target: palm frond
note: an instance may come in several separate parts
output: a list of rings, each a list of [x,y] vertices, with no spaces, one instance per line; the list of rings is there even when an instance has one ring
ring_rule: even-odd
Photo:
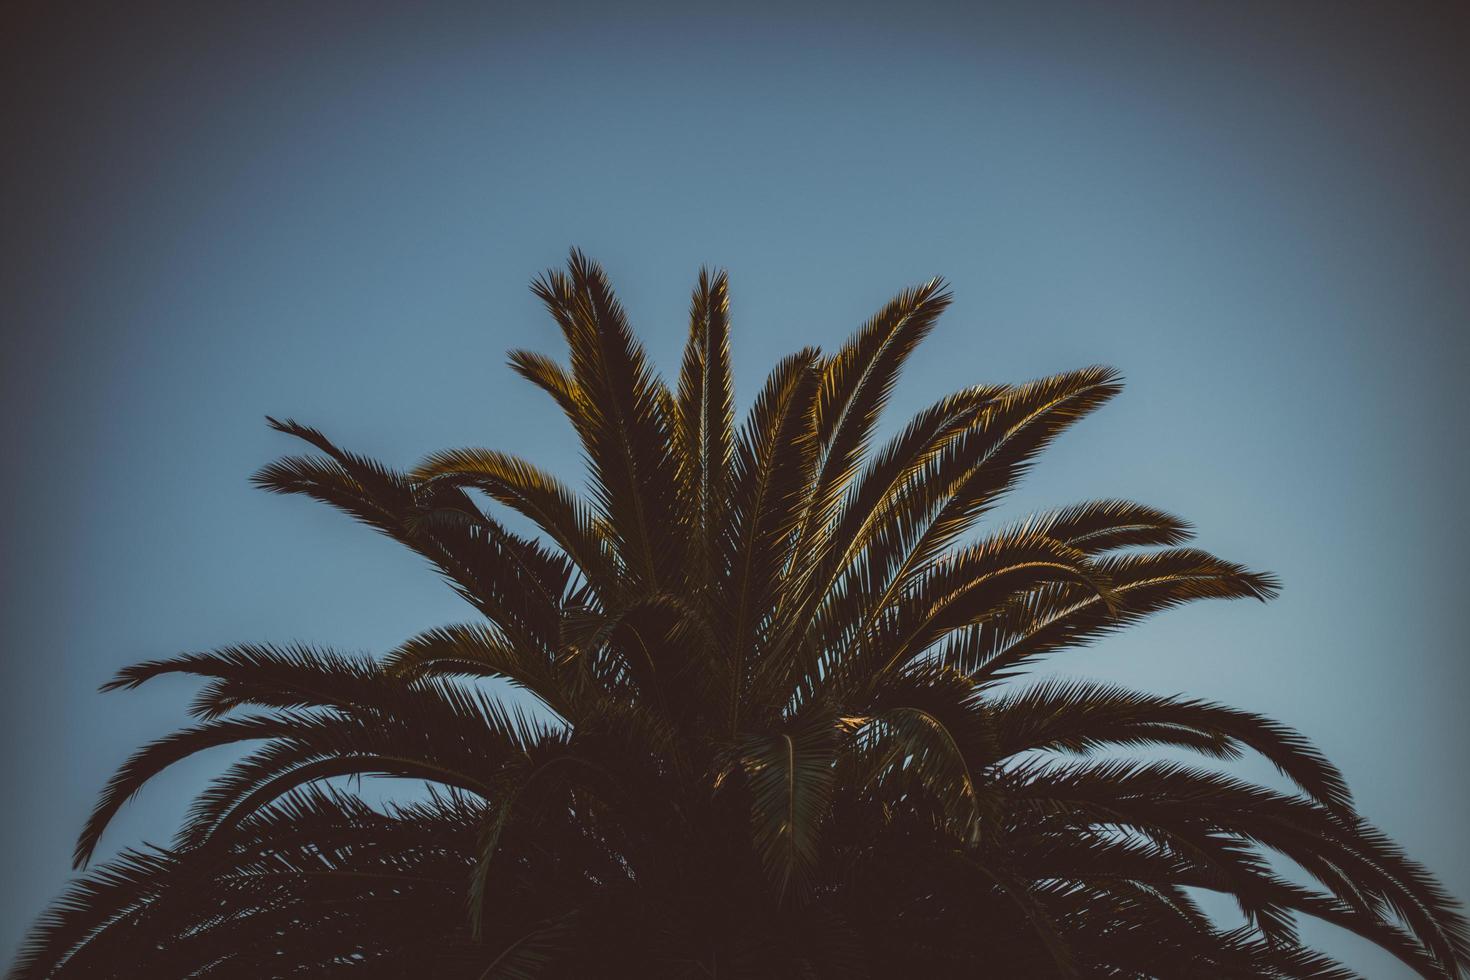
[[[1199,700],[1151,695],[1116,686],[1074,681],[1050,681],[1019,690],[1009,690],[987,701],[986,709],[992,725],[999,759],[1035,750],[1087,751],[1109,745],[1182,744],[1221,758],[1233,758],[1241,747],[1260,753],[1318,803],[1342,814],[1352,811],[1352,801],[1342,774],[1299,734],[1262,716]]]
[[[562,328],[571,356],[572,375],[580,393],[577,427],[591,468],[592,490],[628,573],[654,589],[680,567],[684,543],[678,532],[678,467],[671,451],[673,397],[649,363],[600,267],[573,249],[566,274],[552,269],[534,282],[532,288]]]
[[[722,271],[713,275],[702,269],[690,308],[690,335],[684,352],[674,416],[674,446],[679,454],[682,492],[690,512],[688,524],[693,539],[690,550],[695,585],[707,589],[712,583],[718,552],[717,534],[722,526],[734,440],[733,388],[730,363],[728,276]]]
[[[732,497],[722,538],[722,561],[727,623],[729,727],[737,730],[746,674],[779,591],[791,541],[797,526],[817,455],[813,414],[818,382],[817,353],[809,349],[784,358],[768,378],[736,440],[731,476]]]
[[[807,540],[826,531],[854,473],[860,468],[871,436],[905,361],[931,330],[951,300],[942,280],[936,278],[918,287],[901,292],[863,326],[832,357],[824,359],[814,414],[820,457],[803,522],[802,537]]]
[[[830,720],[818,717],[795,729],[770,736],[745,738],[740,745],[741,762],[750,790],[754,844],[769,877],[783,902],[804,896],[811,883],[811,874],[819,858],[820,836],[835,785],[834,764],[837,748],[837,730]]]

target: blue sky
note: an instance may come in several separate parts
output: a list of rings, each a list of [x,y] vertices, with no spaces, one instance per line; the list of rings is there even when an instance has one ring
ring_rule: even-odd
[[[1324,5],[849,5],[841,15],[795,4],[729,9],[350,5],[202,13],[185,7],[36,13],[8,41],[3,243],[5,530],[3,608],[4,774],[2,950],[64,882],[72,839],[108,772],[138,744],[182,719],[187,684],[103,697],[96,685],[135,659],[241,641],[308,641],[373,652],[470,611],[409,555],[321,506],[251,490],[248,474],[293,445],[264,427],[264,414],[296,416],[350,447],[404,466],[437,448],[473,443],[521,452],[575,478],[575,442],[547,403],[503,365],[507,348],[556,349],[556,334],[525,285],[577,244],[606,265],[652,353],[672,373],[683,338],[689,290],[701,263],[732,273],[738,399],[745,405],[774,359],[808,342],[832,348],[894,291],[937,274],[950,279],[957,299],[896,393],[890,424],[940,391],[1105,362],[1125,372],[1126,394],[1060,441],[1008,506],[1006,515],[1099,496],[1131,496],[1194,520],[1204,547],[1283,576],[1279,601],[1185,608],[1047,668],[1212,698],[1272,715],[1305,731],[1345,769],[1363,810],[1464,897],[1470,894],[1470,858],[1463,845],[1467,674],[1459,608],[1466,590],[1464,323],[1470,304],[1470,220],[1463,28],[1446,9]],[[189,794],[221,761],[203,755],[144,792],[103,842],[165,841]],[[1383,954],[1324,930],[1310,933],[1372,977],[1403,975]]]

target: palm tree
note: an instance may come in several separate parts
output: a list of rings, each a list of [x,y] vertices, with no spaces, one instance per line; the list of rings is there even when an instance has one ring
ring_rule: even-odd
[[[1155,508],[1113,499],[1080,504],[977,535],[974,529],[1055,436],[1120,391],[1115,372],[1095,366],[1025,384],[972,387],[940,399],[875,448],[877,420],[903,363],[949,303],[940,280],[900,293],[830,357],[808,348],[779,361],[738,429],[733,418],[726,276],[700,274],[678,386],[671,390],[651,368],[599,266],[573,251],[568,268],[533,283],[568,344],[570,364],[518,350],[510,365],[556,400],[580,438],[590,473],[585,497],[528,461],[481,448],[438,452],[407,474],[339,448],[317,431],[289,420],[270,423],[317,450],[261,469],[258,485],[327,502],[424,555],[483,619],[426,631],[377,661],[313,648],[243,645],[127,667],[106,688],[131,688],[166,673],[202,677],[192,725],[140,749],[108,783],[76,847],[83,868],[116,811],[156,773],[201,749],[252,745],[198,797],[171,847],[132,849],[77,880],[29,934],[11,977],[40,977],[830,977],[1348,977],[1352,973],[1298,941],[1297,915],[1313,916],[1372,940],[1427,977],[1465,977],[1470,956],[1465,920],[1435,880],[1356,814],[1341,775],[1299,735],[1261,716],[1192,698],[1153,696],[1103,684],[1019,681],[1036,657],[1086,643],[1164,609],[1201,598],[1271,598],[1275,579],[1185,546],[1189,525]],[[1200,766],[1127,757],[1154,745],[1223,760],[1258,752],[1296,788],[1282,793]],[[394,803],[366,803],[347,776],[407,778],[428,787]],[[1242,914],[1233,928],[1200,909],[1201,890],[1231,896]],[[491,501],[533,522],[537,537],[514,533],[485,511]]]

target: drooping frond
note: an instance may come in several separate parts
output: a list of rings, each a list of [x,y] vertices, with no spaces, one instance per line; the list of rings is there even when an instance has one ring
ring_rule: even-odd
[[[405,686],[372,664],[303,648],[233,647],[211,654],[195,654],[124,670],[112,686],[134,686],[164,673],[179,672],[214,678],[211,701],[199,707],[208,720],[151,742],[126,762],[109,783],[76,845],[76,865],[85,865],[115,813],[158,772],[205,749],[245,742],[267,741],[267,749],[243,760],[201,795],[193,817],[196,834],[231,812],[242,815],[238,802],[248,798],[261,805],[273,799],[258,792],[268,784],[280,795],[303,783],[333,776],[375,774],[421,779],[488,796],[496,768],[544,737],[544,731],[520,711],[473,691],[432,680]],[[226,714],[239,705],[273,710],[247,715]]]
[[[253,479],[257,485],[274,493],[301,493],[339,508],[418,552],[436,566],[457,592],[494,622],[508,630],[545,628],[556,619],[555,605],[567,586],[571,571],[565,562],[534,542],[514,534],[480,512],[462,491],[446,485],[426,494],[407,476],[335,447],[314,429],[272,419],[271,426],[305,440],[323,451],[326,457],[289,457],[261,469]],[[456,520],[428,520],[434,514],[456,514]],[[542,634],[534,641],[546,643],[550,638]]]
[[[1053,681],[1017,690],[1008,690],[989,700],[987,712],[996,741],[997,759],[1038,750],[1084,752],[1108,746],[1153,744],[1185,746],[1219,758],[1233,758],[1244,748],[1259,753],[1319,804],[1340,813],[1351,813],[1351,798],[1341,773],[1299,734],[1262,716],[1198,700],[1150,695],[1115,686],[1073,681]]]
[[[834,788],[838,731],[831,719],[818,717],[797,728],[768,736],[749,736],[739,744],[740,759],[751,797],[754,846],[782,901],[802,896],[811,887],[811,877],[820,855],[820,834]]]
[[[435,452],[426,458],[411,474],[411,480],[434,487],[476,488],[534,523],[570,558],[585,577],[603,589],[615,589],[618,576],[605,536],[590,508],[557,478],[512,455],[483,449],[464,449]],[[474,520],[481,523],[486,519],[476,511]]]
[[[1193,529],[1188,523],[1172,515],[1151,507],[1125,500],[1100,500],[1034,515],[1023,522],[1018,532],[1048,536],[1092,556],[1122,548],[1178,545],[1190,538]]]
[[[875,802],[903,798],[934,807],[930,815],[956,843],[974,842],[995,817],[990,789],[983,783],[984,768],[994,754],[990,720],[978,709],[977,690],[965,677],[943,668],[924,667],[893,676],[883,685],[872,687],[860,703],[864,713],[843,719],[853,732],[854,752],[850,767],[850,789]]]
[[[367,975],[401,976],[416,962],[423,968],[466,946],[464,933],[450,925],[466,863],[460,849],[479,818],[479,810],[454,797],[436,796],[421,804],[378,812],[342,792],[313,789],[290,794],[203,849],[193,851],[131,850],[77,882],[41,921],[22,951],[12,976],[83,976],[96,978],[279,975],[283,961],[296,971],[331,973],[334,963],[354,962]]]
[[[383,668],[390,674],[411,680],[427,676],[460,675],[504,678],[533,695],[563,718],[574,718],[576,714],[575,686],[564,677],[564,669],[555,656],[541,651],[518,648],[492,629],[479,624],[463,624],[432,629],[413,637],[389,653],[383,661]]]
[[[1079,646],[1123,628],[1157,612],[1192,601],[1217,598],[1252,598],[1264,601],[1276,595],[1279,587],[1274,576],[1254,572],[1195,549],[1174,549],[1165,551],[1102,557],[1092,565],[1111,585],[1115,608],[1110,609],[1098,594],[1085,588],[1061,583],[1016,595],[1008,610],[987,623],[977,625],[943,652],[942,659],[980,679],[997,680],[1013,674],[1028,661],[1055,650]]]

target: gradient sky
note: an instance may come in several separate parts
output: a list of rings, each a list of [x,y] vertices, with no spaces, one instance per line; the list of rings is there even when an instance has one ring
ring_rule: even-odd
[[[73,837],[108,773],[137,745],[183,719],[187,682],[102,697],[96,686],[129,661],[239,641],[306,641],[380,652],[422,628],[469,618],[469,610],[406,552],[319,505],[251,490],[248,474],[294,445],[264,427],[265,413],[301,418],[347,446],[405,466],[433,449],[469,443],[519,451],[576,478],[575,441],[547,401],[503,366],[507,348],[557,349],[557,334],[525,285],[575,243],[605,264],[652,353],[673,373],[691,286],[702,262],[731,270],[738,397],[743,407],[776,357],[809,342],[832,348],[894,291],[938,273],[951,280],[957,301],[904,377],[889,422],[946,390],[1105,362],[1125,372],[1128,391],[1057,444],[1005,513],[1121,494],[1171,509],[1196,522],[1204,547],[1283,576],[1279,601],[1207,605],[1172,612],[1047,669],[1211,698],[1270,714],[1303,730],[1345,769],[1364,812],[1468,897],[1464,599],[1467,589],[1465,322],[1470,306],[1470,35],[1450,4],[847,5],[842,15],[790,3],[717,12],[652,5],[355,5],[240,5],[233,14],[155,5],[14,7],[4,16],[0,295],[4,374],[3,784],[1,957],[65,880]],[[166,842],[189,794],[222,760],[206,754],[170,773],[126,810],[103,843]],[[1406,975],[1384,954],[1324,929],[1307,932],[1373,978]]]

